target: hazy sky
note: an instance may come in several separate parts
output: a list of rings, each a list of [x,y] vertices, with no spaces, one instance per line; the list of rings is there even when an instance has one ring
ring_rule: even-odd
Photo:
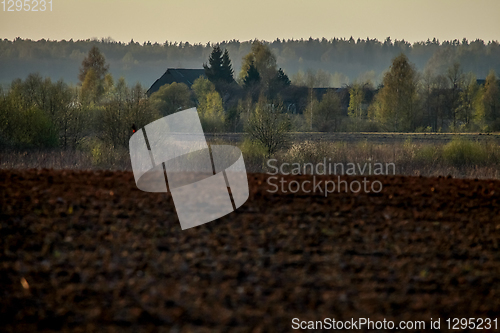
[[[472,40],[479,38],[485,40],[500,40],[500,0],[307,0],[255,0],[249,1],[227,0],[52,0],[52,11],[38,12],[6,12],[0,2],[0,38],[13,39],[17,37],[34,39],[80,39],[108,37],[127,42],[133,39],[139,42],[148,41],[161,43],[165,41],[214,42],[235,39],[242,41],[256,38],[270,41],[279,38],[331,38],[335,37],[376,38],[383,41],[388,35],[393,39],[404,39],[411,42],[437,38],[441,41],[466,38]],[[32,0],[25,1],[32,4]]]

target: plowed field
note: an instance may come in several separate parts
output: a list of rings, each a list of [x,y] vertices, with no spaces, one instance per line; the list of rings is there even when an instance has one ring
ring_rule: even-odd
[[[266,174],[249,174],[250,198],[238,210],[216,221],[182,231],[169,193],[146,193],[137,189],[131,172],[27,170],[21,171],[0,170],[0,319],[2,330],[25,333],[37,330],[94,331],[266,331],[292,331],[292,319],[320,321],[327,317],[342,320],[365,318],[394,321],[423,320],[430,329],[429,320],[441,318],[441,329],[445,328],[447,318],[500,318],[500,181],[388,176],[368,178],[384,183],[381,193],[303,193],[270,193]],[[284,177],[296,181],[311,180],[311,176]]]

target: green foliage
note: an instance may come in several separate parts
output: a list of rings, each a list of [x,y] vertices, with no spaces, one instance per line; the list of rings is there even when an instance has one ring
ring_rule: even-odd
[[[222,99],[217,91],[212,91],[207,94],[202,102],[198,107],[198,111],[202,125],[204,131],[210,133],[223,132],[225,128],[225,115],[222,103]]]
[[[389,70],[385,75],[383,81],[383,87],[378,94],[375,103],[375,116],[383,125],[388,131],[404,131],[402,132],[413,131],[416,127],[416,120],[419,106],[418,101],[417,89],[418,85],[418,75],[414,65],[410,63],[404,54],[400,54],[398,57],[394,58],[391,66]]]
[[[64,91],[61,86],[59,91],[63,91],[65,97],[59,107],[55,118],[59,129],[59,138],[60,146],[65,149],[71,148],[74,149],[81,141],[87,128],[90,127],[93,119],[92,108],[88,105],[82,104],[79,100],[79,94],[78,89],[67,87]]]
[[[93,70],[98,81],[103,81],[110,66],[106,64],[106,60],[104,56],[95,44],[89,51],[87,56],[83,60],[80,69],[79,78],[80,82],[84,82],[87,76],[89,70]]]
[[[339,131],[342,120],[342,112],[340,99],[338,95],[333,91],[329,91],[324,94],[319,104],[316,100],[313,100],[312,110],[313,114],[312,113],[313,130],[324,132],[335,131]],[[305,116],[310,119],[308,120],[310,123],[311,116],[310,114],[311,108],[310,106],[305,113]]]
[[[49,79],[43,79],[39,74],[31,74],[25,81],[19,80],[13,81],[8,92],[0,92],[0,144],[12,147],[27,147],[50,148],[59,146],[64,149],[75,149],[86,139],[90,137],[96,137],[107,147],[116,148],[128,146],[128,141],[132,133],[131,128],[134,123],[139,128],[159,118],[160,114],[150,106],[149,102],[145,95],[145,91],[139,84],[129,89],[124,79],[120,79],[115,87],[111,75],[107,79],[107,89],[106,98],[96,104],[90,101],[84,97],[83,87],[70,87],[61,81],[54,83]]]
[[[274,77],[271,81],[269,86],[268,95],[270,99],[273,99],[280,98],[280,92],[281,94],[286,88],[290,87],[291,83],[291,82],[287,74],[280,68],[279,68]]]
[[[207,95],[212,92],[215,91],[215,86],[211,81],[206,78],[202,77],[200,77],[194,81],[191,87],[194,93],[197,100],[198,105],[202,103],[203,103],[206,98]]]
[[[191,92],[189,88],[183,83],[179,83],[173,82],[175,83],[163,85],[160,89],[151,95],[149,99],[153,107],[160,112],[162,116],[166,116],[172,114],[176,112],[193,106],[191,98]]]
[[[363,112],[362,105],[364,101],[364,92],[361,84],[354,84],[349,90],[350,97],[348,110],[348,114],[350,117],[357,118],[361,118],[364,116]]]
[[[344,117],[341,124],[339,131],[342,132],[382,132],[386,129],[382,129],[380,123],[374,120],[370,119],[360,119],[356,118]]]
[[[341,96],[333,90],[329,90],[322,96],[321,101],[317,101],[316,94],[312,89],[308,89],[308,103],[304,109],[303,114],[303,126],[297,126],[300,130],[309,131],[318,131],[322,132],[339,131],[343,130],[342,124],[345,123],[346,118],[344,115],[344,111],[341,104]]]
[[[103,81],[98,79],[96,72],[91,68],[87,72],[84,80],[82,83],[82,100],[84,104],[97,104],[104,93],[105,89],[104,88]]]
[[[456,131],[457,125],[458,115],[460,103],[459,99],[460,97],[460,92],[463,88],[465,79],[460,63],[456,62],[447,69],[446,77],[449,82],[450,91],[448,104],[451,110],[453,123],[451,124]]]
[[[278,86],[286,87],[291,85],[291,82],[289,78],[284,72],[282,69],[283,68],[279,68],[276,75],[275,80],[275,84],[280,85]]]
[[[222,57],[222,61],[221,76],[220,75],[221,80],[227,83],[233,83],[234,81],[234,71],[232,67],[232,64],[230,59],[228,50],[226,48]]]
[[[245,87],[248,88],[254,87],[256,85],[260,83],[261,79],[260,75],[253,61],[251,61],[248,67],[248,69],[245,76],[244,77],[243,82]]]
[[[226,131],[235,133],[238,132],[242,131],[242,122],[240,110],[237,106],[231,106],[226,112],[225,121],[225,125]]]
[[[261,157],[266,155],[267,153],[266,149],[260,142],[246,138],[242,141],[242,142],[239,147],[242,152],[244,153],[245,157],[250,156],[257,156]]]
[[[423,127],[425,126],[420,126],[415,129],[415,133],[430,133],[432,132],[432,128],[431,126]]]
[[[411,138],[412,137],[408,137],[404,142],[403,144],[402,157],[403,160],[409,160],[413,159],[416,155],[417,147],[416,145]]]
[[[128,147],[129,140],[132,133],[131,128],[133,124],[138,128],[141,128],[153,121],[162,117],[157,110],[150,106],[150,101],[146,98],[145,89],[139,84],[137,84],[130,88],[125,88],[123,100],[117,99],[103,104],[97,115],[97,127],[99,131],[101,140],[108,146],[113,148],[124,147]]]
[[[121,147],[117,148],[103,141],[96,137],[91,137],[86,140],[82,143],[81,150],[85,152],[89,155],[92,166],[99,168],[106,169],[123,169],[129,162],[129,156],[127,148]]]
[[[248,172],[263,172],[266,166],[267,154],[266,148],[260,143],[249,138],[245,138],[243,141],[238,144],[243,156],[245,162],[245,166]]]
[[[486,163],[488,158],[488,152],[483,145],[479,143],[459,137],[455,137],[453,140],[444,146],[442,154],[444,161],[456,167],[468,167],[476,165],[482,165]]]
[[[100,51],[98,47],[94,45],[89,51],[88,55],[83,60],[80,68],[79,79],[82,85],[82,93],[83,97],[87,103],[91,102],[95,105],[106,91],[106,86],[109,86],[110,82],[108,77],[106,82],[106,75],[109,67],[106,63],[105,57]]]
[[[490,129],[496,131],[500,130],[500,89],[498,81],[494,71],[490,71],[489,75],[487,76],[486,81],[482,90],[482,99],[480,107],[484,114],[485,119],[489,124]]]
[[[257,40],[252,43],[251,50],[243,59],[240,75],[240,80],[243,81],[248,75],[250,68],[254,66],[263,82],[266,86],[275,76],[277,71],[276,58],[270,49],[269,46],[262,42]]]
[[[315,116],[317,112],[319,102],[314,94],[312,89],[309,89],[308,99],[308,103],[306,107],[303,112],[304,120],[304,122],[306,125],[305,131],[316,131],[318,130],[314,126],[316,122],[315,120]]]
[[[47,148],[56,147],[58,143],[58,138],[57,129],[54,125],[49,116],[43,113],[43,111],[35,107],[31,107],[20,111],[18,120],[16,130],[13,134],[14,141],[23,146],[42,148]]]
[[[487,122],[485,112],[485,106],[483,102],[484,100],[484,87],[478,87],[476,95],[474,102],[475,107],[475,111],[473,121],[475,125],[478,129],[478,131],[483,132],[487,131]]]
[[[78,121],[78,116],[73,112],[75,108],[75,95],[73,90],[61,81],[54,83],[49,79],[44,79],[38,74],[30,74],[25,81],[17,80],[12,82],[10,90],[2,95],[0,105],[0,126],[5,140],[14,146],[54,147],[59,143],[66,148],[71,142],[79,140],[75,125]]]
[[[225,114],[222,102],[222,99],[219,94],[215,89],[215,85],[206,78],[200,77],[193,82],[192,89],[196,97],[198,105],[197,108],[204,131],[213,133],[218,132],[222,132],[225,128]]]
[[[153,94],[149,101],[142,96],[143,88],[135,97],[122,78],[115,84],[99,48],[105,49],[106,55],[113,54],[112,48],[122,49],[121,45],[103,42],[85,57],[80,74],[85,73],[81,87],[71,87],[61,81],[55,82],[36,74],[29,75],[25,80],[14,80],[7,91],[0,93],[0,143],[8,145],[75,148],[85,137],[96,136],[108,147],[122,147],[127,145],[132,122],[138,127],[160,117],[194,105],[194,95],[197,101],[203,126],[209,132],[228,130],[248,130],[251,123],[258,123],[260,103],[255,107],[250,99],[250,108],[239,92],[216,90],[208,80],[197,82],[192,87],[194,94],[185,86],[175,84],[164,87],[163,96]],[[500,129],[500,94],[497,76],[492,71],[483,86],[477,85],[474,78],[463,75],[462,67],[457,63],[448,69],[441,66],[441,75],[433,76],[432,70],[421,82],[414,67],[404,55],[395,58],[378,94],[368,109],[369,119],[365,119],[365,111],[359,99],[361,89],[351,89],[350,117],[345,117],[347,96],[333,93],[320,101],[310,100],[310,104],[303,114],[294,115],[300,122],[297,127],[306,125],[316,131],[356,130],[427,131],[494,131]],[[257,41],[238,44],[222,42],[224,52],[218,52],[220,72],[233,73],[229,53],[238,55],[235,60],[246,54],[242,68],[250,86],[257,87],[252,97],[255,102],[259,93],[267,97],[272,110],[273,101],[288,93],[287,100],[302,88],[294,87],[286,88],[290,82],[283,69],[276,70],[276,58],[289,70],[291,62],[297,61],[301,67],[315,57],[313,52],[300,52],[304,42],[287,43],[279,40],[271,43]],[[133,42],[128,45],[131,58],[140,59],[140,52],[147,50],[151,59],[168,49],[170,59],[183,56],[187,52],[201,59],[207,55],[206,47],[200,45],[196,48],[189,44],[144,47]],[[18,40],[14,42],[3,40],[0,44],[2,59],[8,59],[14,54],[26,57],[31,51],[18,52],[24,47],[33,46],[38,54],[50,54],[41,43]],[[340,62],[336,50],[345,44],[342,40],[320,42],[310,39],[307,43],[318,50],[321,44],[321,57],[315,60],[319,63]],[[326,71],[317,68],[308,70],[296,83],[311,87],[331,86],[332,76]],[[419,47],[421,52],[425,46],[388,41],[383,45],[394,54],[403,50],[414,61]],[[71,51],[72,58],[80,61],[91,44],[82,41],[78,49]],[[374,41],[349,42],[354,49],[358,44],[368,47],[379,45]],[[484,46],[493,55],[498,44]],[[59,47],[57,43],[45,41],[48,46]],[[111,56],[120,60],[125,57],[121,54]],[[73,42],[67,42],[69,48],[76,46]],[[255,139],[271,154],[265,144]],[[462,51],[468,49],[468,45],[460,46]],[[296,104],[304,105],[305,98]],[[210,61],[210,68],[218,66]],[[288,115],[288,129],[292,126]],[[435,57],[443,57],[438,51]],[[414,158],[419,157],[417,149]],[[285,115],[282,109],[278,114]],[[451,58],[460,60],[459,56]]]
[[[471,74],[468,79],[459,95],[459,104],[457,108],[457,113],[458,119],[462,122],[464,130],[468,131],[474,128],[474,120],[477,107],[477,95],[479,91],[479,87],[476,82],[476,77]]]
[[[266,98],[261,98],[255,107],[254,111],[250,115],[245,130],[249,138],[254,141],[259,142],[266,150],[266,154],[268,157],[287,145],[288,141],[288,133],[291,129],[291,124],[289,116],[285,113],[282,105],[269,104]]]
[[[437,149],[437,147],[433,145],[424,145],[424,146],[417,150],[416,151],[414,155],[416,161],[423,163],[427,165],[434,165],[438,162],[441,157],[441,153],[439,149]]]
[[[228,109],[226,120],[226,125],[228,130],[234,132],[240,132],[244,131],[244,127],[248,120],[254,108],[254,104],[251,97],[249,96],[245,99],[239,99],[237,105]]]
[[[222,82],[230,84],[234,82],[233,73],[234,73],[229,55],[227,48],[223,53],[219,45],[215,45],[209,57],[209,64],[202,64],[205,70],[205,74],[210,81],[215,84]]]
[[[445,73],[451,61],[460,62],[466,72],[473,70],[478,78],[485,78],[491,68],[500,73],[500,50],[498,41],[485,41],[478,39],[464,44],[457,41],[417,41],[411,44],[401,40],[363,39],[351,41],[343,38],[310,38],[302,40],[298,39],[263,41],[272,51],[283,70],[291,77],[301,69],[306,71],[309,66],[314,70],[321,69],[331,75],[332,87],[340,87],[344,84],[348,84],[365,73],[373,70],[377,79],[381,78],[392,58],[403,52],[422,69],[424,64],[436,73]],[[127,81],[148,83],[151,79],[149,69],[157,68],[159,61],[171,64],[203,64],[215,45],[211,43],[195,44],[167,41],[163,43],[139,43],[132,41],[125,43],[106,38],[99,40],[95,39],[58,41],[42,39],[40,41],[17,38],[14,40],[0,39],[0,51],[3,65],[10,70],[2,72],[2,84],[6,84],[18,77],[23,78],[33,70],[42,68],[54,78],[63,78],[66,83],[77,83],[77,77],[71,69],[78,68],[90,49],[95,45],[106,56],[106,60],[112,68],[127,73]],[[233,40],[220,43],[221,48],[228,50],[235,68],[241,68],[241,60],[251,49],[253,41]]]
[[[282,69],[277,70],[277,64],[276,57],[268,45],[260,41],[256,40],[252,43],[251,51],[244,57],[239,77],[239,81],[246,89],[255,101],[259,95],[263,95],[270,99],[276,99],[280,92],[291,84],[290,80]]]
[[[300,70],[292,77],[293,84],[310,88],[322,88],[331,87],[330,82],[332,78],[327,72],[321,69],[316,70],[308,69],[305,73]],[[343,81],[348,81],[347,79]]]
[[[204,64],[203,66],[205,70],[205,74],[210,81],[213,82],[219,81],[221,77],[222,63],[222,51],[219,46],[220,45],[215,45],[209,57],[209,64]]]
[[[489,175],[489,177],[498,177],[498,162],[500,158],[500,149],[496,140],[476,142],[457,138],[445,145],[430,143],[415,143],[412,139],[408,139],[403,142],[388,142],[381,144],[371,142],[367,140],[361,140],[357,142],[343,142],[315,141],[307,140],[293,143],[287,148],[272,156],[278,160],[277,166],[283,163],[309,163],[316,165],[323,162],[325,158],[333,163],[384,163],[395,163],[397,172],[402,172],[403,174],[435,176],[440,175],[448,175],[473,177]]]

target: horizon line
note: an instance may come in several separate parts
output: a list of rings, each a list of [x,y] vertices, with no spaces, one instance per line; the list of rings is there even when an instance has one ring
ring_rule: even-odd
[[[260,39],[256,38],[247,40],[241,40],[234,38],[230,40],[226,40],[215,42],[209,41],[205,43],[201,42],[193,43],[189,41],[171,41],[167,39],[163,42],[153,41],[149,40],[140,42],[136,41],[132,38],[128,42],[121,40],[116,40],[110,36],[106,37],[92,37],[85,39],[57,39],[43,38],[36,40],[29,38],[23,38],[19,36],[12,39],[6,38],[0,38],[1,41],[15,42],[19,39],[23,41],[42,42],[40,41],[53,42],[87,42],[112,43],[128,45],[132,43],[142,45],[148,45],[148,43],[161,45],[165,45],[167,42],[170,44],[176,45],[189,43],[189,45],[196,46],[203,45],[201,46],[226,44],[235,42],[244,43],[252,43],[255,41],[259,41],[271,44],[279,40],[280,42],[317,40],[321,41],[324,39],[329,42],[336,40],[345,41],[350,41],[352,38],[357,45],[358,41],[373,41],[383,43],[388,39],[390,39],[391,43],[400,42],[408,43],[412,46],[416,44],[429,42],[434,43],[434,39],[439,46],[446,42],[450,43],[458,41],[461,46],[464,39],[469,43],[478,41],[482,41],[486,45],[493,43],[500,44],[499,40],[486,40],[479,38],[472,40],[468,40],[465,36],[461,39],[446,40],[440,41],[438,37],[427,38],[427,40],[422,40],[413,42],[403,39],[393,39],[388,35],[383,41],[376,38],[371,39],[368,35],[365,39],[359,37],[355,39],[352,35],[348,38],[344,37],[333,37],[328,39],[325,37],[314,37],[296,39],[292,37],[287,39],[278,37],[271,41],[264,39]]]

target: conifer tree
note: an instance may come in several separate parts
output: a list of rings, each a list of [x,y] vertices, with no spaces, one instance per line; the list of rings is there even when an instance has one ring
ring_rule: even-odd
[[[222,64],[221,75],[220,79],[225,82],[228,83],[233,83],[234,81],[233,75],[234,73],[229,55],[229,54],[226,48],[223,54],[222,59]]]
[[[244,86],[248,88],[260,82],[260,75],[253,61],[251,61],[248,69],[246,77],[244,79]]]
[[[205,70],[205,74],[210,81],[214,83],[218,81],[222,76],[223,55],[220,48],[217,44],[216,46],[214,46],[211,54],[209,58],[209,64],[202,64]]]
[[[288,86],[290,86],[291,82],[289,78],[280,67],[279,69],[276,76],[276,80],[278,84],[280,84],[285,87]]]

